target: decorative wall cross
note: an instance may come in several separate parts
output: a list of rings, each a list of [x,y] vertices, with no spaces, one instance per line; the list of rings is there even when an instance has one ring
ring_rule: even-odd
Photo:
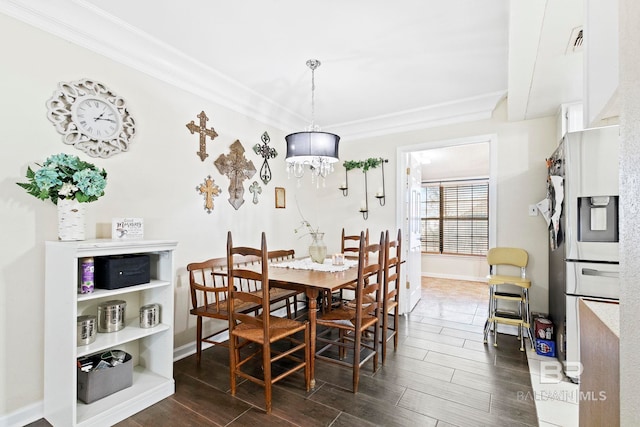
[[[262,166],[260,170],[260,177],[265,185],[271,180],[272,176],[270,168],[268,163],[268,159],[275,158],[277,155],[277,151],[273,148],[266,145],[270,142],[270,137],[266,131],[261,135],[262,146],[260,143],[256,144],[253,148],[254,152],[264,158]]]
[[[230,196],[228,200],[231,205],[237,210],[244,203],[243,196],[244,193],[243,180],[252,178],[256,172],[255,167],[251,161],[246,159],[244,155],[245,150],[238,139],[230,147],[230,155],[221,154],[214,163],[221,174],[225,175],[230,179],[229,194]]]
[[[213,197],[216,197],[220,195],[221,191],[218,185],[214,184],[214,180],[208,175],[203,184],[196,187],[196,189],[200,194],[204,195],[205,201],[204,209],[210,214],[214,208]]]
[[[258,203],[258,195],[262,193],[262,189],[257,182],[258,181],[254,181],[249,188],[249,190],[253,195],[253,203],[256,204]]]
[[[199,126],[195,124],[193,120],[189,123],[186,126],[192,134],[199,132],[199,151],[195,153],[200,157],[201,161],[204,161],[208,155],[206,152],[206,137],[209,136],[212,140],[218,136],[213,127],[210,129],[206,129],[206,122],[209,120],[204,111],[197,115],[200,120]]]

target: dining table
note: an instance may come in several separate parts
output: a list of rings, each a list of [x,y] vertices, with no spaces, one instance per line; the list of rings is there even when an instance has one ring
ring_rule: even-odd
[[[308,320],[310,327],[310,351],[312,356],[310,362],[311,387],[315,388],[315,362],[316,340],[316,323],[318,307],[317,302],[319,295],[324,295],[325,291],[333,292],[357,282],[357,261],[345,260],[343,266],[333,266],[331,258],[327,258],[324,264],[315,265],[307,258],[290,261],[270,262],[268,270],[269,280],[269,286],[298,291],[305,294],[308,302]],[[244,267],[259,272],[261,268],[259,264]]]

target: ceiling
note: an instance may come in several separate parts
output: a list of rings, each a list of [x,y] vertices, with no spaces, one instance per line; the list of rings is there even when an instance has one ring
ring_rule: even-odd
[[[545,1],[495,0],[488,2],[473,0],[403,0],[396,2],[377,0],[248,0],[244,1],[172,0],[0,0],[0,11],[210,100],[287,132],[302,130],[311,123],[311,73],[304,62],[316,58],[323,63],[315,72],[315,123],[324,130],[340,134],[344,140],[380,135],[490,117],[497,103],[508,96],[509,120],[528,119],[555,114],[560,104],[582,99],[582,53],[565,54],[572,29],[582,25],[582,0]]]

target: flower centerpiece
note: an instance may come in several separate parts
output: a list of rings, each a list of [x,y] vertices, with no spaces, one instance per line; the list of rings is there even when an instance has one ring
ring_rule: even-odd
[[[309,222],[303,216],[296,200],[296,204],[302,220],[300,226],[295,229],[293,233],[299,233],[301,229],[308,231],[301,236],[310,235],[312,239],[312,241],[309,247],[309,254],[312,261],[316,263],[323,264],[326,258],[327,248],[323,239],[324,233],[319,231],[319,227],[313,228]]]
[[[26,175],[28,182],[16,183],[30,194],[42,200],[49,199],[58,206],[59,240],[84,240],[84,204],[95,201],[105,193],[107,172],[103,169],[99,169],[95,165],[81,160],[76,156],[62,153],[48,157],[42,165],[37,164],[41,168],[34,172],[29,166]]]

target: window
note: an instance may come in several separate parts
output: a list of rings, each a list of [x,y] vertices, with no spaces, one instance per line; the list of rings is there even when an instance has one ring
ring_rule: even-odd
[[[479,180],[440,182],[428,182],[422,184],[421,231],[422,252],[432,253],[465,255],[486,255],[488,249],[489,217],[488,179]]]

